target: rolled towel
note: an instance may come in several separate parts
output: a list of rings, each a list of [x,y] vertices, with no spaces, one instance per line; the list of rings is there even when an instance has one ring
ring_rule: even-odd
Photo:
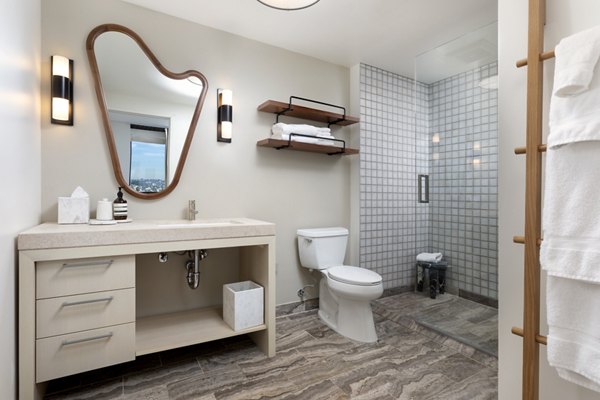
[[[301,124],[293,124],[277,123],[273,125],[272,130],[273,135],[282,135],[287,134],[294,133],[313,136],[317,136],[320,134],[325,134],[330,135],[331,131],[329,128],[321,127],[316,127],[311,125]]]
[[[439,262],[441,261],[443,257],[442,253],[421,253],[416,256],[417,261],[426,262]]]

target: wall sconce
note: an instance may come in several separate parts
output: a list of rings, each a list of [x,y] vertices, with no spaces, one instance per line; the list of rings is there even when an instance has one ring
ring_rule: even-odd
[[[218,122],[217,141],[222,142],[231,143],[232,139],[232,115],[233,111],[232,96],[232,91],[227,89],[217,89]]]
[[[51,107],[51,123],[73,126],[73,61],[63,56],[55,55],[51,57],[51,94],[52,98]]]

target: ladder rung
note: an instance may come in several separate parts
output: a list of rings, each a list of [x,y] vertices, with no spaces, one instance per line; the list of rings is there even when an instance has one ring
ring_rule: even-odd
[[[552,51],[546,52],[540,54],[539,59],[540,61],[544,61],[555,57],[555,53],[553,49]],[[522,59],[516,62],[517,69],[525,66],[529,63],[527,59]]]
[[[518,147],[514,149],[514,153],[519,155],[520,154],[526,154],[526,147]],[[545,144],[540,144],[542,145],[538,145],[538,152],[546,152],[547,150],[547,145]]]
[[[514,236],[513,238],[513,242],[519,244],[525,244],[525,237],[523,236]],[[537,245],[540,246],[543,240],[544,239],[538,239],[537,241]]]
[[[537,334],[539,335],[536,335],[536,342],[540,344],[547,345],[547,337],[542,335]],[[513,327],[511,330],[512,333],[518,336],[523,337],[524,335],[523,328]]]

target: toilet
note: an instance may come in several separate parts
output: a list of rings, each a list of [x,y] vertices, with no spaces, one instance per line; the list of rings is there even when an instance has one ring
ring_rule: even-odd
[[[371,343],[377,341],[377,337],[370,301],[379,298],[383,292],[382,277],[375,272],[359,267],[343,265],[349,231],[344,228],[334,227],[332,228],[301,229],[297,230],[299,254],[301,265],[306,268],[319,270],[322,275],[320,286],[319,310],[318,314],[321,320],[332,329],[344,336],[357,341]]]

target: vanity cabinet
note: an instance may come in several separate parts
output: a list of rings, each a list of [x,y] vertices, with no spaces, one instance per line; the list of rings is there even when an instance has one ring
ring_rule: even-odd
[[[234,220],[216,221],[141,221],[123,225],[98,226],[43,224],[19,235],[19,399],[43,398],[46,381],[132,360],[137,356],[248,333],[266,355],[275,356],[275,227],[271,223],[242,218]],[[236,247],[239,251],[238,280],[251,280],[264,287],[264,324],[235,332],[223,321],[221,307],[209,307],[141,317],[136,316],[136,255],[163,252]]]
[[[67,259],[38,262],[35,267],[36,299],[36,383],[43,382],[65,376],[135,359],[135,256],[127,256],[78,259],[71,260]]]

